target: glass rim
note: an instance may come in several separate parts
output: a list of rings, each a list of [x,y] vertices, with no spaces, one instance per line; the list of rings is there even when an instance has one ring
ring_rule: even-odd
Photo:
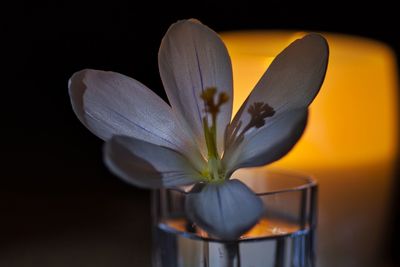
[[[315,180],[313,176],[299,172],[275,169],[271,170],[269,169],[261,170],[262,177],[257,177],[258,175],[254,177],[245,176],[246,180],[251,181],[254,179],[266,179],[270,178],[269,181],[279,181],[285,177],[291,180],[282,180],[283,184],[278,184],[277,188],[273,188],[273,182],[271,184],[272,188],[263,192],[257,192],[253,188],[257,188],[256,184],[250,185],[243,181],[256,195],[262,198],[280,194],[299,192],[303,193],[308,191],[313,192],[318,185],[317,181]],[[178,230],[165,224],[163,229],[186,238],[210,242],[225,243],[250,242],[294,236],[310,231],[310,226],[302,228],[295,232],[291,232],[270,236],[245,237],[234,240],[225,240],[213,237],[206,237],[193,233]],[[180,194],[185,197],[190,191],[193,185],[189,186],[177,188],[166,188],[160,189],[171,191]]]
[[[278,194],[300,191],[318,186],[318,183],[315,178],[311,175],[309,175],[299,172],[283,170],[265,170],[265,174],[281,175],[290,176],[303,182],[299,185],[295,186],[289,186],[286,188],[279,189],[263,192],[253,192],[258,196],[264,196]],[[184,186],[178,187],[164,188],[164,189],[178,192],[186,195],[190,193],[190,191],[195,184]],[[236,179],[242,182],[247,185],[242,179]],[[258,179],[256,178],[250,178],[253,179]]]
[[[315,178],[311,175],[304,174],[299,172],[290,171],[286,171],[268,170],[267,172],[269,173],[283,175],[287,175],[292,176],[292,177],[303,181],[303,183],[297,186],[290,187],[282,189],[269,191],[260,193],[256,193],[256,195],[261,196],[271,195],[285,193],[297,191],[300,191],[311,188],[316,187],[318,184]]]

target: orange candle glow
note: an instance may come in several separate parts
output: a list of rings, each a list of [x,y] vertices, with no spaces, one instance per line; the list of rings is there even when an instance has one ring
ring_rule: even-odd
[[[358,37],[334,34],[322,34],[327,38],[330,48],[330,59],[324,85],[310,108],[309,122],[302,138],[292,151],[285,157],[272,165],[273,167],[303,171],[314,175],[320,184],[319,237],[317,258],[320,266],[329,267],[344,266],[381,266],[379,261],[382,244],[386,233],[386,226],[395,159],[398,147],[397,72],[395,56],[390,48],[379,42]],[[235,113],[276,55],[294,40],[305,34],[301,33],[269,31],[223,33],[222,37],[227,46],[232,59],[235,91],[234,100]],[[261,169],[244,171],[248,176],[265,170]]]

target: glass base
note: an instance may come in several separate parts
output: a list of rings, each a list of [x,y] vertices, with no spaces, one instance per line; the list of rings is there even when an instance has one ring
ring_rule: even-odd
[[[195,267],[199,266],[216,267],[255,267],[259,266],[284,267],[308,267],[314,266],[313,257],[313,231],[309,229],[294,232],[277,236],[253,239],[244,239],[233,242],[220,242],[197,239],[193,239],[189,237],[183,232],[178,232],[174,229],[164,224],[160,224],[155,231],[157,246],[164,249],[158,249],[159,254],[154,259],[153,267],[168,266],[184,267],[188,266]]]

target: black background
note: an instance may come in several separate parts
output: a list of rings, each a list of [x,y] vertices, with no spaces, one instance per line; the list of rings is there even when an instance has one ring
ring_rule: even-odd
[[[160,40],[170,24],[179,19],[195,17],[217,31],[248,29],[300,29],[314,31],[327,31],[349,33],[377,39],[387,43],[400,55],[399,13],[393,5],[381,1],[357,3],[332,1],[313,3],[299,0],[296,4],[281,1],[259,2],[243,1],[227,4],[207,2],[188,1],[181,3],[159,3],[153,0],[139,2],[133,1],[122,2],[112,1],[108,3],[60,1],[19,4],[4,23],[6,36],[2,42],[10,46],[4,52],[10,60],[6,79],[12,83],[2,88],[2,106],[5,116],[2,123],[3,155],[0,194],[0,261],[11,264],[15,259],[26,258],[22,266],[147,266],[150,262],[150,249],[151,239],[149,205],[149,192],[128,186],[107,172],[102,163],[101,154],[102,142],[83,127],[72,112],[67,91],[67,81],[72,73],[84,68],[111,70],[131,76],[142,82],[165,98],[158,72],[157,55]],[[398,215],[393,218],[392,228],[388,232],[387,257],[400,265],[394,240],[400,240],[399,232],[394,231]],[[393,211],[398,214],[398,198],[393,203]]]

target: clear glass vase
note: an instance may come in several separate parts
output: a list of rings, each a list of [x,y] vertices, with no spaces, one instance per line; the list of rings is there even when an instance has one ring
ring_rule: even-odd
[[[316,182],[309,177],[286,173],[268,172],[260,178],[243,180],[262,200],[264,205],[264,212],[262,217],[254,227],[235,241],[225,241],[209,237],[207,233],[199,228],[187,219],[184,206],[187,189],[163,189],[154,191],[152,197],[152,208],[154,225],[153,240],[153,267],[264,267],[315,267],[314,245],[316,221],[317,187]]]

